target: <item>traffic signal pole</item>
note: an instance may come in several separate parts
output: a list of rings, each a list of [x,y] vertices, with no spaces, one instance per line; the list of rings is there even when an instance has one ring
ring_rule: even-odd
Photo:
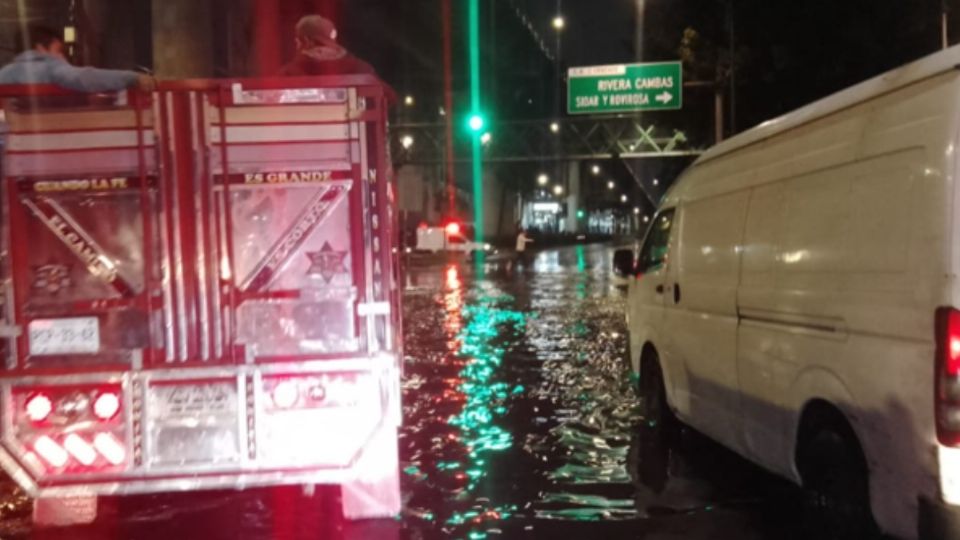
[[[471,121],[472,179],[474,211],[475,241],[482,244],[485,236],[483,176],[483,166],[481,138],[484,121],[481,112],[480,87],[479,23],[479,0],[468,0],[469,54],[470,77]],[[478,263],[483,264],[480,256]]]

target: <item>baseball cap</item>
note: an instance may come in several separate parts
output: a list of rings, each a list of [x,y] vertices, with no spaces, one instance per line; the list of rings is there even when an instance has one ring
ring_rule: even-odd
[[[296,32],[298,37],[305,39],[318,44],[336,44],[337,32],[336,28],[331,21],[319,15],[308,15],[301,18],[296,25]]]

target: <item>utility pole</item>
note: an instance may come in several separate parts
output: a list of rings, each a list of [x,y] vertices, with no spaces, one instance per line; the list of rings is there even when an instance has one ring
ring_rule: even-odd
[[[556,0],[556,11],[553,23],[556,39],[556,53],[555,104],[556,122],[560,123],[560,130],[562,130],[561,120],[564,115],[563,92],[564,77],[563,62],[563,48],[562,37],[565,31],[566,20],[563,10],[563,0]],[[554,179],[567,190],[567,169],[562,162],[554,165]],[[554,154],[558,155],[562,147],[561,143],[562,131],[554,139]]]
[[[213,76],[214,57],[213,52],[212,22],[213,18],[212,8],[208,3],[189,0],[153,0],[151,18],[153,30],[153,49],[154,71],[159,76],[167,78],[196,78]]]
[[[714,92],[715,125],[715,145],[724,140],[724,118],[723,95],[720,85],[715,85]]]
[[[731,134],[735,134],[737,130],[736,123],[736,60],[735,56],[736,46],[734,7],[734,0],[728,0],[727,5],[727,21],[729,36],[729,110],[729,122]]]
[[[446,174],[446,183],[447,199],[446,203],[447,215],[452,216],[458,215],[455,171],[455,160],[453,135],[453,123],[455,116],[453,97],[452,70],[452,34],[451,23],[452,13],[450,0],[441,0],[441,21],[443,34],[442,39],[444,79],[445,138]]]
[[[941,39],[942,49],[945,49],[949,47],[948,22],[948,13],[947,0],[941,0]]]

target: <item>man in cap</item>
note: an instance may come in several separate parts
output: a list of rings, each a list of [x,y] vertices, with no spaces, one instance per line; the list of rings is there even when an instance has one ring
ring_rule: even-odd
[[[0,70],[0,85],[11,84],[51,84],[82,92],[100,92],[115,91],[133,87],[148,91],[155,87],[155,80],[150,76],[130,71],[99,69],[91,67],[77,67],[69,64],[64,55],[64,42],[61,34],[50,28],[34,24],[28,29],[26,38],[21,41],[28,48]]]
[[[308,15],[301,18],[296,26],[297,57],[281,69],[280,75],[291,76],[306,76],[340,74],[365,74],[376,75],[375,71],[370,65],[351,54],[337,42],[337,30],[331,21],[319,15]]]

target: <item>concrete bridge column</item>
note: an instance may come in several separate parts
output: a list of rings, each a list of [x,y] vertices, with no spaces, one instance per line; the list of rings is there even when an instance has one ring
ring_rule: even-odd
[[[154,0],[152,6],[154,69],[156,75],[163,78],[184,78],[209,77],[213,75],[214,57],[213,51],[214,39],[212,35],[213,25],[213,10],[210,2],[201,2],[194,0]]]
[[[582,209],[581,170],[581,161],[572,161],[567,164],[567,191],[566,202],[567,210],[565,231],[573,233],[580,233],[584,231],[585,227],[585,220],[578,219],[578,211]]]

